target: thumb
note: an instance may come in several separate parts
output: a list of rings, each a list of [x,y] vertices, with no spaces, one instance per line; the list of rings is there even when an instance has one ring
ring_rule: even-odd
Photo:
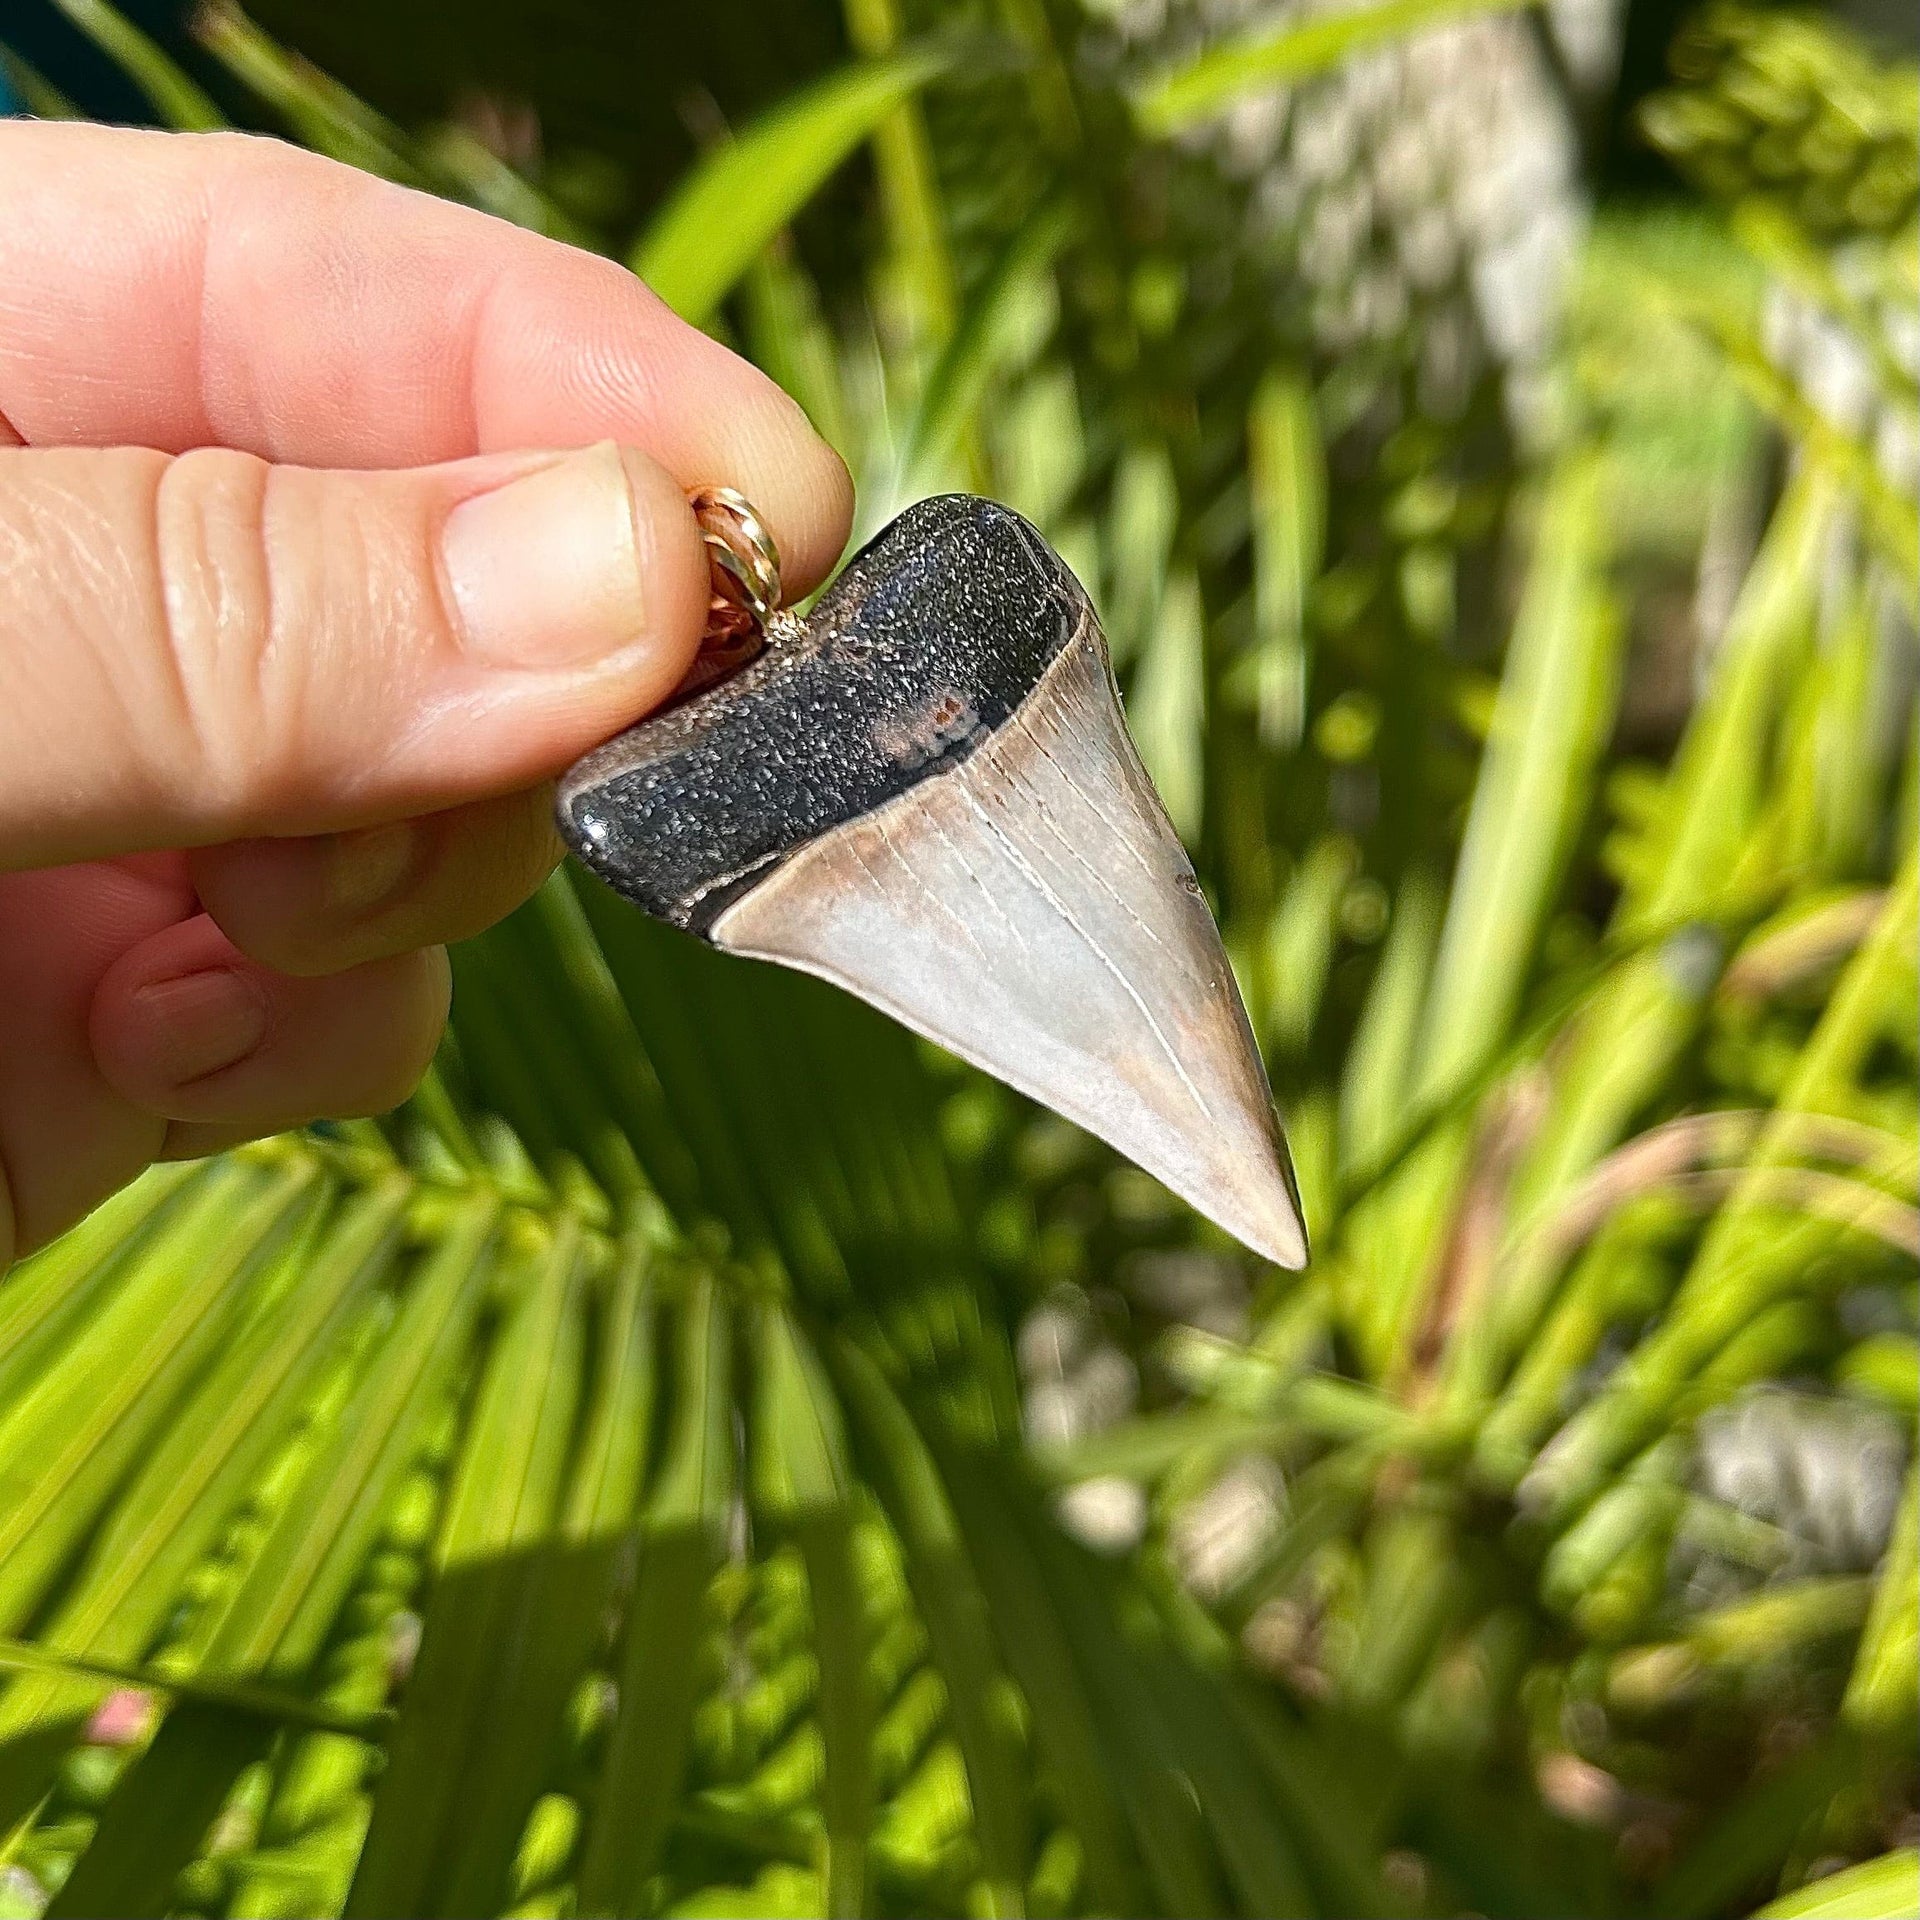
[[[669,694],[698,647],[708,596],[705,550],[679,484],[643,453],[607,444],[576,452],[493,455],[430,468],[364,473],[296,469],[217,449],[169,457],[142,449],[0,450],[0,868],[355,826],[524,787],[549,775]]]

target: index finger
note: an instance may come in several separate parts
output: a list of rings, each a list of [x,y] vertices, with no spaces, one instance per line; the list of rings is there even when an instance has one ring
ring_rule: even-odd
[[[15,120],[0,130],[0,416],[30,445],[142,445],[173,453],[216,444],[292,465],[365,469],[425,465],[492,451],[580,446],[608,438],[644,449],[686,487],[729,484],[757,503],[775,531],[788,579],[802,592],[825,576],[846,537],[852,494],[844,467],[777,385],[675,315],[618,264],[254,135],[179,135]]]

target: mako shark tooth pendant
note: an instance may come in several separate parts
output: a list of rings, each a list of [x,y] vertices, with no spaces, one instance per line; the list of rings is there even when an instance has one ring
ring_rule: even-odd
[[[773,546],[747,502],[713,489],[693,500],[716,561],[708,646],[674,702],[579,761],[558,788],[558,824],[584,863],[640,908],[731,952],[774,961],[830,980],[1106,1140],[1259,1254],[1289,1268],[1305,1264],[1307,1238],[1283,1134],[1241,999],[1200,886],[1125,728],[1103,634],[1078,580],[1035,529],[1012,511],[984,499],[951,495],[914,504],[853,558],[804,620],[780,612]]]

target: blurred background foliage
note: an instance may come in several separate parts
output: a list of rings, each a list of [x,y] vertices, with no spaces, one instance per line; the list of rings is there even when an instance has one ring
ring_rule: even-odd
[[[862,534],[928,490],[990,490],[1046,528],[1102,606],[1138,738],[1217,907],[1290,1125],[1317,1251],[1304,1277],[1261,1269],[1102,1148],[821,986],[697,949],[570,874],[457,958],[455,1025],[434,1077],[401,1113],[153,1172],[0,1287],[0,1914],[1910,1914],[1917,1905],[1916,809],[1916,83],[1909,18],[1590,1],[1392,0],[1346,10],[1229,0],[835,0],[644,10],[600,0],[260,0],[255,9],[8,0],[3,85],[26,111],[259,127],[615,255],[793,391],[857,474]]]

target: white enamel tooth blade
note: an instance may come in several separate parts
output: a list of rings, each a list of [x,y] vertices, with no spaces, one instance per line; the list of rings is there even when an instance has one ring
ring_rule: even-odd
[[[708,935],[720,947],[807,970],[855,992],[919,1032],[1100,1136],[1259,1254],[1288,1268],[1305,1264],[1307,1243],[1283,1136],[1230,966],[1190,865],[1124,728],[1097,628],[1087,619],[1015,715],[959,765],[805,846],[718,915]]]

